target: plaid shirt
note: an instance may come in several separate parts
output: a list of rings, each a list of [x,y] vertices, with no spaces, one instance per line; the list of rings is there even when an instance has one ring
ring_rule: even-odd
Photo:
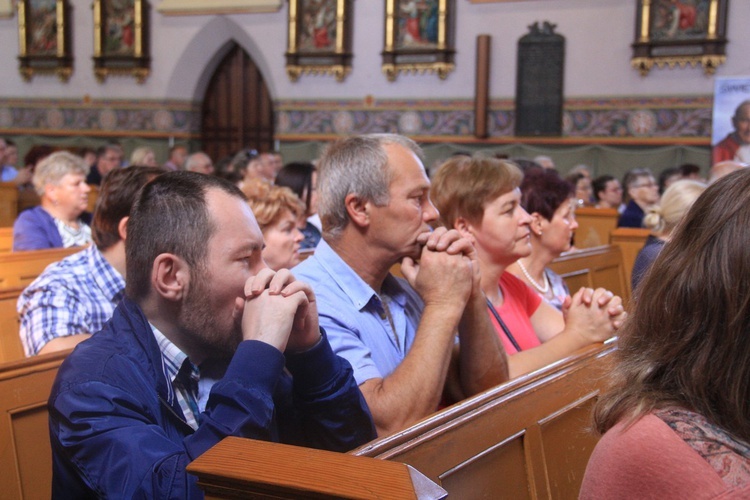
[[[48,342],[56,338],[85,333],[96,333],[111,317],[115,308],[124,295],[125,281],[118,271],[109,264],[98,249],[92,245],[86,249],[49,266],[40,276],[25,289],[19,298],[17,308],[21,320],[20,335],[27,356],[35,355]]]
[[[197,367],[190,362],[187,356],[155,327],[150,325],[155,337],[162,355],[162,367],[165,375],[170,381],[175,395],[184,415],[186,421],[193,429],[197,429],[200,421],[200,410],[198,406],[198,386],[200,378],[200,373]]]

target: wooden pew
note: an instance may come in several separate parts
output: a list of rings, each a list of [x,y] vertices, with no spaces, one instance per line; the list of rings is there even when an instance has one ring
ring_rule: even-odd
[[[0,491],[5,499],[23,499],[50,498],[51,494],[52,471],[51,448],[49,438],[47,401],[59,366],[70,351],[63,351],[0,365],[0,471]]]
[[[85,247],[72,247],[70,248],[63,248],[27,251],[6,253],[0,254],[0,289],[24,287],[31,283],[47,266],[83,249]]]
[[[96,185],[89,184],[90,191],[88,195],[88,200],[87,211],[93,215],[95,207],[100,191],[100,187]]]
[[[12,251],[13,231],[13,227],[0,227],[0,253],[10,252]]]
[[[643,247],[650,233],[650,229],[640,228],[616,228],[610,235],[610,244],[619,246],[622,250],[627,280],[630,284],[633,266],[638,253]]]
[[[611,356],[616,349],[614,340],[606,344],[587,347],[574,355],[535,372],[520,377],[439,412],[394,435],[379,439],[351,452],[354,457],[376,458],[408,464],[447,490],[451,498],[577,498],[585,467],[598,438],[589,431],[591,410],[611,368]],[[213,498],[261,497],[266,498],[300,498],[300,490],[290,492],[283,481],[279,487],[269,489],[268,471],[285,469],[283,474],[303,480],[307,498],[378,498],[374,492],[357,496],[348,487],[329,482],[323,484],[309,473],[310,461],[300,460],[298,450],[289,447],[270,454],[265,446],[258,448],[253,440],[224,440],[189,467]],[[326,470],[325,458],[318,455],[315,470]],[[364,462],[351,467],[369,467]],[[380,472],[373,469],[377,478]]]
[[[582,207],[576,209],[575,216],[578,223],[574,238],[575,247],[580,249],[609,244],[610,232],[617,228],[619,214],[616,209],[601,209],[590,207]]]
[[[596,288],[601,287],[608,289],[623,299],[623,303],[626,307],[631,295],[630,279],[626,277],[626,270],[621,248],[613,245],[605,245],[578,251],[565,253],[551,263],[549,267],[563,278],[571,292],[574,293],[582,287]]]
[[[5,227],[13,225],[18,213],[18,188],[16,184],[12,182],[7,182],[5,183],[0,183],[0,226]]]
[[[16,304],[18,299],[24,288],[18,287],[19,288],[0,289],[0,363],[24,359],[25,355],[19,335],[19,320],[16,308]]]

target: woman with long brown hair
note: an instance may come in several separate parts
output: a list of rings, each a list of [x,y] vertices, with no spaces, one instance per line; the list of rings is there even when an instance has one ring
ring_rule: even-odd
[[[611,390],[601,398],[595,409],[595,427],[603,436],[591,457],[582,486],[581,498],[717,498],[748,498],[750,494],[750,242],[747,237],[750,226],[750,170],[742,170],[726,177],[709,187],[694,204],[661,252],[641,284],[635,306],[620,335],[618,357]]]

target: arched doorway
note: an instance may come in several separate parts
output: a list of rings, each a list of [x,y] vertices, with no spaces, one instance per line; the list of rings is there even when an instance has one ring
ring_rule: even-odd
[[[213,74],[203,99],[201,117],[201,138],[204,151],[212,158],[217,161],[243,148],[252,148],[262,151],[274,150],[274,122],[273,103],[260,71],[246,52],[234,42]]]

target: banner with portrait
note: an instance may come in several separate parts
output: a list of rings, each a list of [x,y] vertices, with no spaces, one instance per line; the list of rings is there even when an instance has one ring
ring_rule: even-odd
[[[712,157],[713,163],[728,160],[735,160],[750,163],[750,76],[744,77],[722,77],[715,80],[712,137],[711,143],[713,147]]]

